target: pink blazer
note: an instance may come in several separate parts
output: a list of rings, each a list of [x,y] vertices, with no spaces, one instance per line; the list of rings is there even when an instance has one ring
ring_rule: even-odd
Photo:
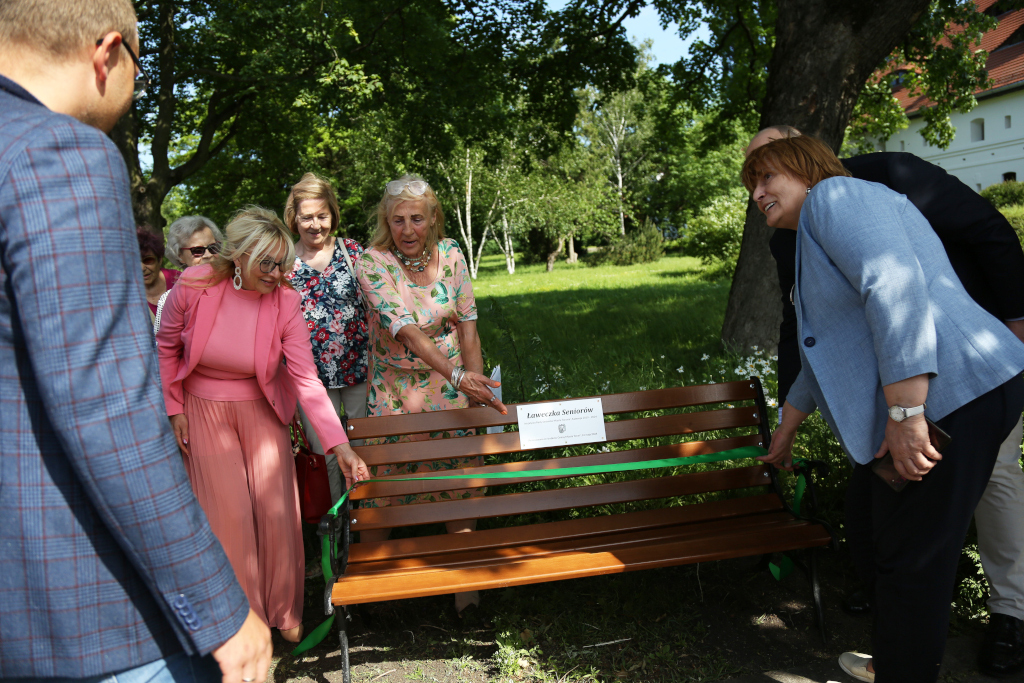
[[[256,376],[260,387],[283,424],[289,424],[294,416],[297,396],[325,450],[349,441],[347,436],[319,378],[313,360],[308,328],[300,311],[301,295],[291,288],[283,286],[261,297],[255,342]],[[157,337],[160,372],[168,416],[184,413],[183,381],[199,363],[230,280],[226,279],[204,290],[187,285],[187,278],[204,278],[211,269],[208,264],[187,269],[166,300]]]

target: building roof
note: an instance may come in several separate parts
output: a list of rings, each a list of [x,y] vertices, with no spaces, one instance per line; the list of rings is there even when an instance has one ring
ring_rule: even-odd
[[[990,87],[975,91],[975,96],[1018,83],[1024,84],[1024,9],[1000,13],[1000,0],[975,0],[979,10],[995,15],[999,22],[997,28],[984,34],[978,48],[986,50],[989,54],[986,66],[991,82]],[[933,104],[928,98],[920,95],[912,95],[902,86],[893,93],[908,115]]]

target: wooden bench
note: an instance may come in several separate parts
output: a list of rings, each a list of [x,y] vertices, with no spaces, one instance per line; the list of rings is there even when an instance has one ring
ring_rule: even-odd
[[[824,525],[794,514],[783,497],[774,468],[752,460],[724,464],[708,471],[680,473],[678,469],[648,469],[610,476],[612,483],[589,483],[554,472],[544,477],[486,480],[489,473],[633,462],[707,454],[747,446],[768,446],[770,435],[762,386],[757,378],[740,381],[601,396],[605,416],[633,413],[632,418],[606,421],[607,441],[657,440],[658,444],[632,449],[535,460],[524,460],[517,431],[414,442],[364,446],[355,449],[369,466],[477,456],[497,456],[513,462],[429,474],[479,474],[481,479],[379,482],[359,486],[336,518],[324,517],[320,533],[329,537],[332,576],[325,591],[325,609],[343,608],[338,623],[345,683],[350,683],[345,606],[365,603],[487,589],[810,548],[809,570],[818,625],[824,631],[814,549],[834,542]],[[353,420],[348,425],[350,438],[357,439],[517,424],[517,410],[532,404],[509,405],[507,417],[484,407]],[[514,526],[501,526],[460,534],[441,534],[350,545],[351,532],[495,517],[514,521],[516,516],[549,513],[552,517],[574,508],[574,518]],[[489,486],[485,497],[360,509],[357,502],[370,498]],[[503,493],[505,485],[562,478],[563,487]],[[710,493],[711,500],[682,505],[679,498]],[[616,505],[625,511],[606,515],[585,508]],[[663,501],[653,510],[651,501]]]

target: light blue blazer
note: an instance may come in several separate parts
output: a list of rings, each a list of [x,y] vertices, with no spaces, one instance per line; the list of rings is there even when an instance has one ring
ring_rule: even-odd
[[[857,463],[869,464],[884,438],[888,407],[881,387],[925,372],[930,375],[926,416],[935,421],[1020,374],[1024,366],[1024,345],[998,320],[975,303],[965,291],[948,260],[943,245],[924,217],[905,197],[880,184],[837,176],[816,184],[803,205],[798,228],[795,301],[802,368],[786,400],[803,413],[819,409],[849,457]]]

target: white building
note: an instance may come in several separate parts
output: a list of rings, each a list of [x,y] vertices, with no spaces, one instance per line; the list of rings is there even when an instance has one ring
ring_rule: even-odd
[[[909,128],[899,132],[882,145],[882,150],[909,152],[942,167],[968,185],[979,191],[990,185],[1007,180],[1024,180],[1024,10],[1000,11],[1001,0],[976,0],[979,8],[1000,19],[998,28],[985,34],[980,47],[989,52],[987,66],[993,85],[990,89],[977,92],[978,106],[968,114],[954,114],[950,119],[957,132],[949,148],[944,150],[926,144],[920,133],[925,124],[920,112],[930,104],[925,97],[910,97],[904,88],[893,93],[904,107],[910,119]]]

